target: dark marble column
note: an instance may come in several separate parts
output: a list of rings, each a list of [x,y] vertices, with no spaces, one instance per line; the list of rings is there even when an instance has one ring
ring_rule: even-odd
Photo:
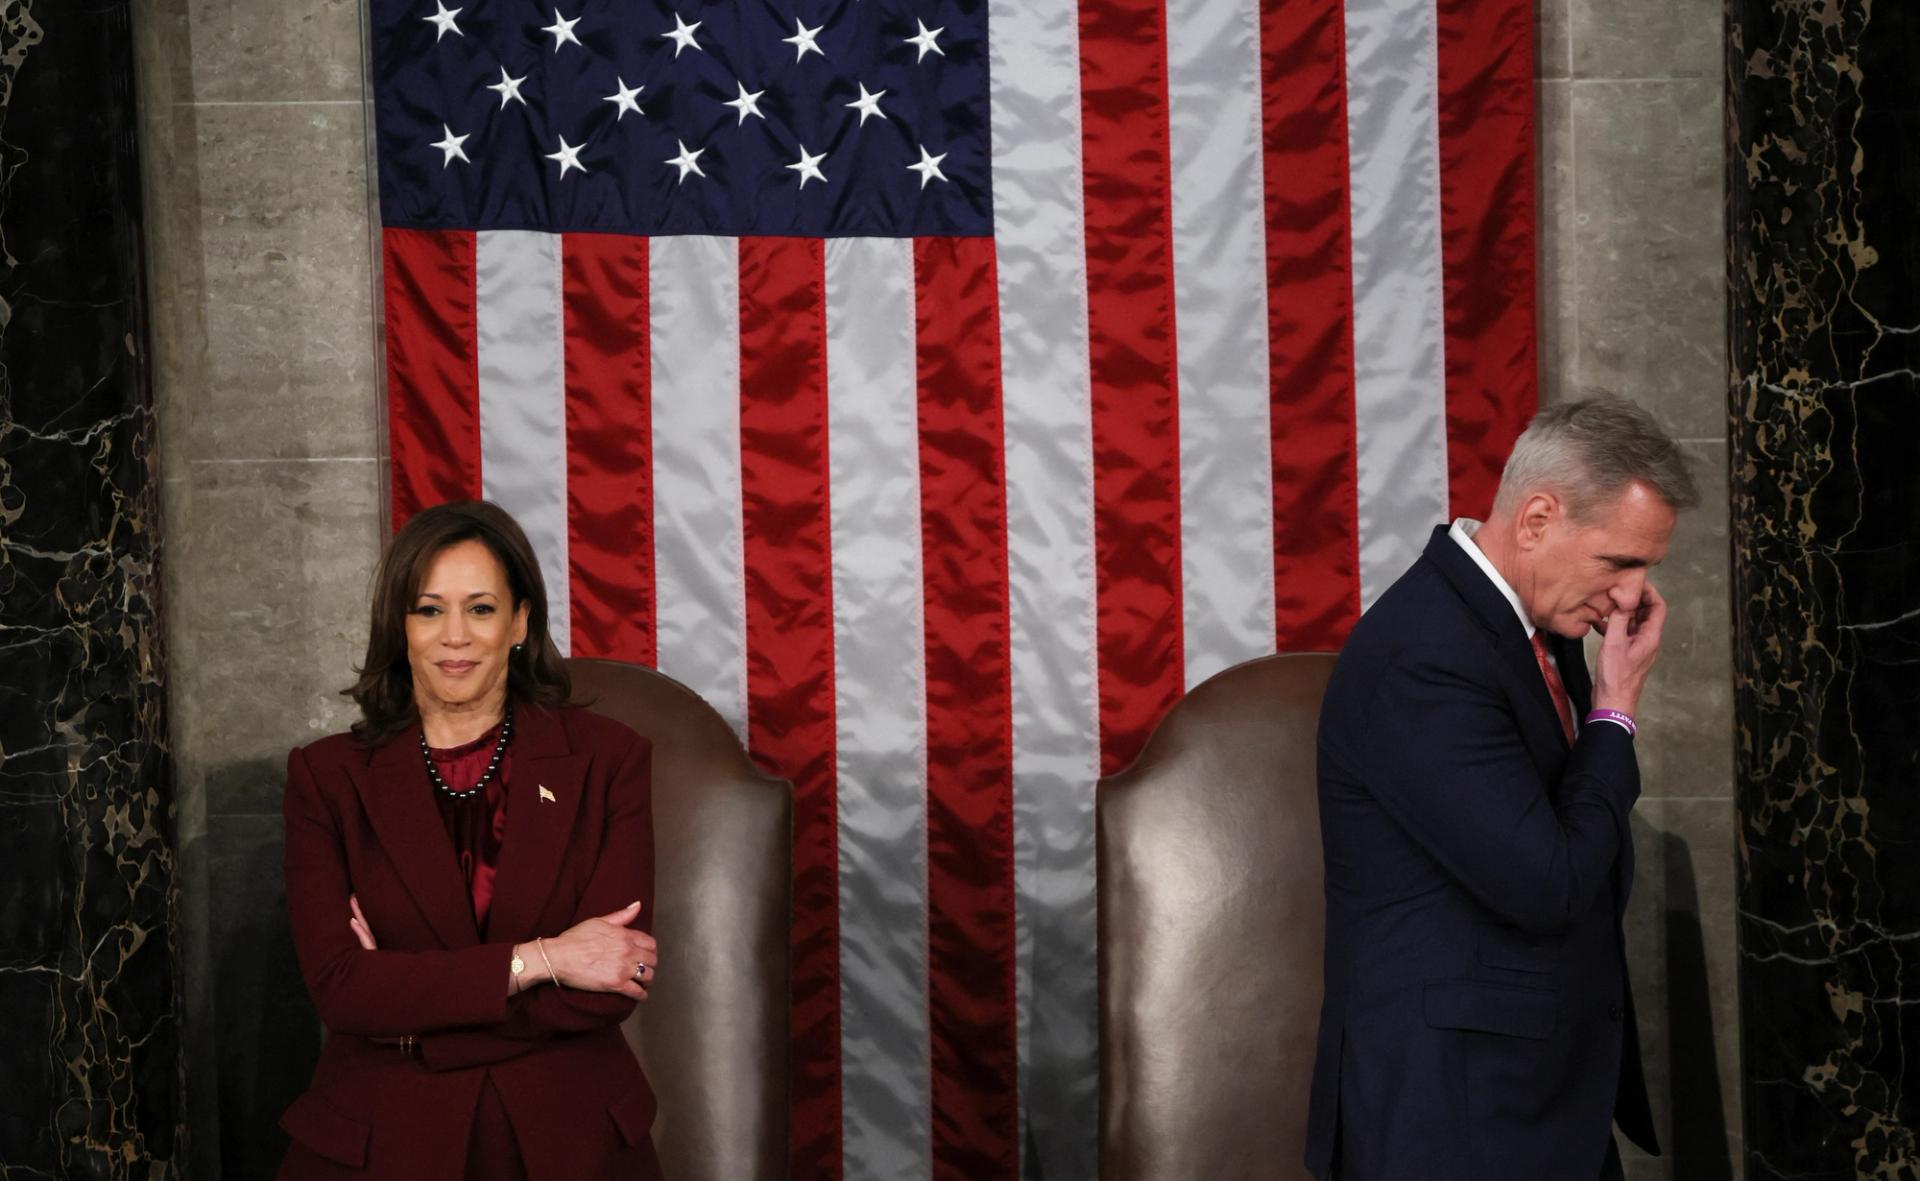
[[[1898,2],[1729,0],[1730,392],[1743,1031],[1748,1177],[1758,1179],[1920,1176],[1920,665],[1920,165],[1920,9]]]
[[[10,0],[0,4],[0,1173],[8,1177],[157,1178],[176,1176],[184,1144],[174,932],[173,842],[157,595],[158,502],[142,291],[142,253],[128,0]]]

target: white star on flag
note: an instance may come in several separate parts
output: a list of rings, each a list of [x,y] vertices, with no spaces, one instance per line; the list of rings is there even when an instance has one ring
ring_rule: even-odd
[[[605,96],[602,100],[616,104],[618,110],[616,121],[624,118],[624,114],[630,112],[645,115],[636,98],[645,89],[644,85],[629,89],[622,78],[616,77],[617,90],[615,94]]]
[[[929,51],[944,57],[944,52],[937,43],[937,37],[945,31],[944,27],[929,30],[922,21],[916,18],[916,25],[918,29],[918,35],[903,39],[905,43],[915,45],[918,50],[916,62],[922,61]]]
[[[729,100],[722,104],[736,109],[738,113],[737,126],[744,123],[744,119],[750,114],[764,120],[765,116],[757,107],[757,101],[765,92],[764,90],[748,93],[741,82],[736,81],[738,96],[735,100]]]
[[[447,124],[443,124],[443,139],[430,145],[443,152],[443,169],[449,165],[453,159],[458,158],[466,162],[472,163],[461,146],[470,135],[455,135]]]
[[[811,51],[824,57],[824,51],[817,45],[816,37],[824,29],[824,25],[810,29],[796,17],[796,32],[794,36],[780,39],[785,43],[796,45],[796,62],[804,58],[807,52]]]
[[[449,10],[444,5],[443,0],[435,0],[437,13],[422,20],[437,25],[436,44],[449,30],[460,37],[465,35],[457,26],[455,18],[463,9],[457,8]]]
[[[886,119],[886,114],[879,109],[878,100],[888,92],[884,89],[878,92],[869,94],[863,83],[859,83],[860,97],[854,101],[843,105],[858,111],[860,116],[860,123],[862,127],[869,116],[879,116]]]
[[[948,180],[937,166],[946,158],[946,153],[931,157],[924,146],[919,146],[921,160],[917,163],[908,165],[907,169],[920,173],[920,187],[923,191],[928,182],[933,179],[938,179],[944,182]]]
[[[581,44],[577,36],[573,31],[573,27],[579,23],[581,18],[577,17],[571,20],[563,19],[556,7],[554,11],[554,24],[542,27],[541,31],[550,34],[555,38],[554,51],[557,54],[562,44],[571,42],[577,45]]]
[[[569,145],[563,136],[558,136],[559,150],[543,157],[557,162],[560,167],[559,177],[564,178],[570,169],[586,172],[584,166],[579,161],[578,156],[584,145]]]
[[[697,159],[706,149],[689,150],[683,141],[676,139],[680,154],[663,162],[676,167],[680,170],[677,183],[683,183],[689,172],[705,177],[706,173],[697,165]]]
[[[828,180],[818,166],[820,161],[824,159],[825,153],[809,154],[803,144],[799,145],[800,159],[795,163],[784,166],[790,170],[799,171],[799,188],[803,189],[809,179],[818,179],[824,183]]]
[[[685,23],[680,14],[674,13],[675,29],[660,35],[676,43],[674,54],[676,60],[683,49],[690,47],[705,52],[694,37],[695,31],[705,22],[695,22],[690,25]]]
[[[504,110],[509,101],[518,101],[524,106],[526,101],[519,88],[525,80],[525,76],[511,78],[504,67],[501,67],[501,82],[485,87],[501,94],[500,108]]]

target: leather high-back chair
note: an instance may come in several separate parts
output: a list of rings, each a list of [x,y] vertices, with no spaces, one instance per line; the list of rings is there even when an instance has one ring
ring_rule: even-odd
[[[1321,995],[1324,908],[1315,769],[1315,735],[1321,699],[1334,657],[1313,654],[1269,657],[1228,669],[1197,687],[1163,721],[1134,765],[1099,784],[1097,802],[1102,1181],[1227,1181],[1302,1178],[1308,1095]]]
[[[792,802],[790,785],[759,772],[724,719],[692,691],[650,668],[610,661],[570,660],[576,698],[597,712],[625,723],[653,741],[653,810],[656,870],[653,930],[661,946],[662,973],[624,1029],[659,1100],[653,1137],[667,1181],[784,1181],[788,1175],[788,1021]]]

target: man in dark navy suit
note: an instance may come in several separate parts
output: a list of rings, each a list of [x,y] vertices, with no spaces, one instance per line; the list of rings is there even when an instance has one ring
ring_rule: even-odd
[[[1436,527],[1422,557],[1364,615],[1342,653],[1324,699],[1317,748],[1327,910],[1324,992],[1306,1163],[1321,1181],[1597,1181],[1622,1175],[1611,1126],[1650,1152],[1658,1152],[1641,1067],[1620,924],[1634,872],[1628,815],[1641,790],[1634,748],[1637,703],[1659,647],[1667,608],[1647,574],[1666,554],[1677,513],[1698,499],[1679,451],[1642,410],[1606,397],[1544,410],[1515,444],[1488,520]],[[1591,681],[1579,641],[1593,629],[1603,632]]]

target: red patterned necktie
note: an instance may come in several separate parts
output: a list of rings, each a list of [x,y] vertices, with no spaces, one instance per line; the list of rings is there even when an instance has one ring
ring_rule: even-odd
[[[1548,653],[1542,634],[1537,629],[1531,638],[1531,643],[1537,663],[1546,683],[1564,734],[1570,746],[1575,740],[1571,704],[1563,682]]]

